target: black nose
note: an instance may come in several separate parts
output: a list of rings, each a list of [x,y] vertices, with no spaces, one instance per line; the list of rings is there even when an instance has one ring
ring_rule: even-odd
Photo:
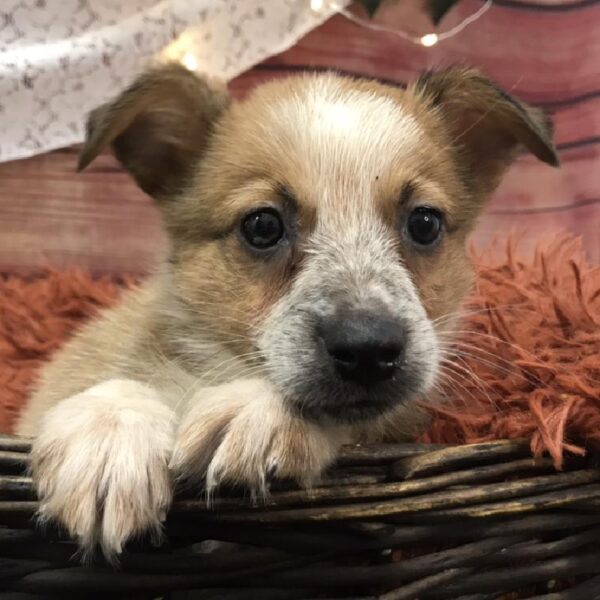
[[[402,324],[395,320],[364,312],[344,312],[321,322],[318,331],[327,352],[340,376],[344,379],[353,381],[366,386],[391,378],[403,360],[406,338],[406,332]]]

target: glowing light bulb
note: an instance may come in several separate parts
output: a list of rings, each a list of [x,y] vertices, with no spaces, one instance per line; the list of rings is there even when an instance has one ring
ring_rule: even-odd
[[[430,33],[421,37],[420,40],[421,44],[426,47],[430,47],[436,44],[439,40],[438,35],[434,33]]]
[[[310,4],[311,8],[314,12],[319,12],[323,10],[324,6],[324,0],[311,0]]]
[[[198,67],[198,63],[196,58],[191,52],[187,52],[182,56],[181,62],[187,69],[191,71],[195,71]]]

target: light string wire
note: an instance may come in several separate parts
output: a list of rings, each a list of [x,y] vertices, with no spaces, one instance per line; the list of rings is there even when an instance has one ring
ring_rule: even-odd
[[[350,21],[362,27],[381,33],[391,34],[415,44],[427,47],[432,46],[440,42],[454,37],[470,25],[481,18],[492,6],[493,0],[486,0],[482,6],[476,11],[468,16],[455,26],[448,30],[438,33],[431,32],[419,37],[412,35],[405,31],[390,28],[380,24],[371,22],[358,16],[340,4],[336,1],[327,2],[326,0],[311,0],[311,9],[316,12],[320,12],[328,10],[332,10],[336,13],[341,15]]]

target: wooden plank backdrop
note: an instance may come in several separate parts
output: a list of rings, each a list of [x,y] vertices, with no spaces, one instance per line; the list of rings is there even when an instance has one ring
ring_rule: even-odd
[[[530,250],[538,239],[566,229],[582,235],[591,260],[600,264],[600,34],[600,0],[496,0],[492,8],[458,35],[429,49],[392,36],[357,26],[339,14],[301,40],[293,49],[270,59],[232,82],[231,88],[235,96],[242,97],[259,82],[309,68],[335,68],[345,72],[375,77],[402,85],[425,69],[453,64],[476,65],[514,93],[531,102],[545,107],[553,114],[562,164],[560,171],[548,168],[525,156],[511,170],[484,215],[472,241],[480,247],[514,229],[522,233],[522,250]],[[71,148],[16,162],[0,164],[0,270],[27,270],[44,266],[82,265],[100,272],[115,271],[146,272],[164,245],[157,208],[136,188],[111,157],[103,154],[85,174],[75,174],[76,150]],[[382,8],[375,21],[392,28],[408,30],[418,35],[431,31],[431,25],[416,0],[402,1]],[[441,30],[449,29],[481,6],[480,0],[463,0],[442,23]]]

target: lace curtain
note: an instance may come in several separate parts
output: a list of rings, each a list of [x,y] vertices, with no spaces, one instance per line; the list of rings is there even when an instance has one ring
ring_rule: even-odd
[[[85,116],[90,110],[122,88],[151,61],[166,59],[179,60],[189,67],[228,80],[269,56],[287,49],[306,33],[326,19],[330,13],[325,9],[317,13],[312,10],[308,0],[3,0],[0,4],[0,161],[22,158],[82,141]]]

